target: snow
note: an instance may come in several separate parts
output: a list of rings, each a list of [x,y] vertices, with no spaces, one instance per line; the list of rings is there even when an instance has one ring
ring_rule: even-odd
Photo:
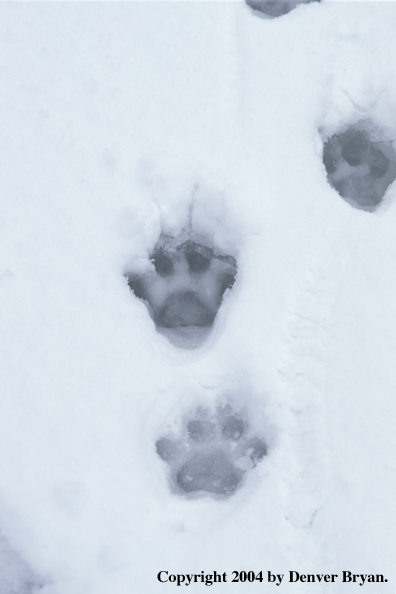
[[[277,19],[260,19],[242,2],[1,2],[1,61],[0,340],[1,362],[0,389],[0,593],[28,593],[34,574],[43,594],[157,593],[178,587],[156,580],[160,570],[174,574],[227,572],[228,584],[214,584],[220,590],[246,592],[278,591],[275,583],[231,583],[233,570],[286,574],[279,591],[306,592],[305,583],[286,583],[288,572],[383,574],[389,582],[363,585],[369,592],[386,594],[395,591],[396,465],[395,399],[396,291],[395,184],[390,186],[375,213],[353,208],[328,183],[322,157],[324,141],[360,120],[370,121],[389,140],[395,139],[395,45],[396,5],[392,2],[327,2],[307,4]],[[123,276],[129,268],[144,275],[151,269],[150,256],[161,234],[177,237],[184,232],[191,216],[193,231],[237,261],[236,282],[226,294],[205,342],[196,349],[179,348],[157,331],[144,302],[134,295]],[[169,434],[179,437],[199,406],[210,410],[229,402],[242,412],[251,432],[265,441],[268,452],[230,497],[192,496],[172,491],[168,466],[157,454],[154,443]],[[359,584],[311,583],[314,593],[361,592]],[[187,587],[196,592],[205,585],[193,582]]]

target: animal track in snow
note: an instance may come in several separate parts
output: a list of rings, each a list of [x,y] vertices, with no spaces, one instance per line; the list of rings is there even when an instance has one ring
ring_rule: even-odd
[[[192,416],[186,420],[182,437],[178,439],[166,436],[159,439],[156,443],[156,449],[158,454],[170,467],[172,485],[178,493],[190,494],[194,493],[230,496],[240,484],[246,472],[254,467],[267,454],[267,448],[261,437],[250,434],[247,420],[244,415],[234,410],[230,404],[223,406],[218,406],[215,413],[211,413],[208,409],[198,408]]]
[[[334,135],[325,142],[323,149],[323,162],[326,168],[328,181],[346,201],[356,208],[373,212],[382,200],[388,187],[396,179],[396,155],[391,141],[383,139],[382,135],[368,122],[363,121],[351,126],[345,131]]]
[[[313,2],[319,2],[322,0],[246,0],[247,5],[251,7],[254,10],[261,13],[267,17],[274,18],[285,15],[293,10],[301,4],[305,4]]]
[[[126,274],[129,286],[136,296],[146,302],[150,314],[156,324],[158,330],[167,336],[173,342],[182,346],[196,347],[210,331],[226,290],[234,284],[237,270],[236,261],[232,256],[221,254],[208,246],[190,239],[162,236],[156,245],[150,258],[153,265],[153,270],[143,275]]]

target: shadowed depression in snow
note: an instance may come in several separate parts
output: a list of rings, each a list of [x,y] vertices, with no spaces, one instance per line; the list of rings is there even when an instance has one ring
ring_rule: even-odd
[[[326,168],[328,181],[346,201],[357,208],[368,211],[373,211],[381,202],[388,187],[396,179],[396,155],[391,141],[385,140],[378,136],[379,132],[373,126],[366,122],[360,122],[345,131],[334,135],[325,142],[323,149],[323,162]]]
[[[259,12],[268,17],[273,18],[285,15],[293,10],[301,4],[307,4],[313,2],[319,2],[322,0],[246,0],[246,4],[254,10]]]
[[[267,453],[266,445],[261,438],[250,434],[247,419],[229,405],[219,406],[214,414],[203,408],[198,408],[195,412],[186,422],[183,436],[179,439],[174,439],[166,436],[159,439],[156,443],[157,454],[170,466],[172,484],[178,493],[209,493],[215,495],[231,495],[240,484],[246,472],[254,467]]]
[[[45,583],[37,577],[26,563],[16,551],[12,548],[7,540],[0,534],[0,557],[2,565],[0,571],[0,594],[32,594],[39,591]]]
[[[212,325],[222,301],[224,293],[234,284],[237,270],[236,261],[232,256],[217,253],[210,247],[195,241],[162,236],[150,257],[154,269],[143,275],[126,274],[129,286],[136,296],[146,302],[149,311],[159,331],[168,336],[171,341],[182,346],[197,346],[199,340],[206,336]]]

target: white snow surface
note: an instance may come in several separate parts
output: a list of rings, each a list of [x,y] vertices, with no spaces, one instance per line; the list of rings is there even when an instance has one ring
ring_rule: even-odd
[[[389,582],[364,585],[365,592],[393,594],[396,586],[396,200],[394,183],[376,213],[351,208],[328,184],[322,158],[323,140],[360,119],[370,119],[390,138],[396,138],[396,4],[392,2],[327,2],[307,4],[274,21],[259,18],[242,2],[1,2],[1,22],[0,372],[0,593],[28,593],[33,573],[42,584],[41,594],[153,594],[178,588],[156,580],[161,569],[173,574],[227,572],[229,583],[212,586],[223,592],[361,592],[357,584],[287,583],[287,572],[383,574]],[[238,261],[237,283],[226,295],[209,338],[196,350],[179,349],[157,332],[144,303],[130,291],[123,276],[127,267],[148,271],[150,254],[161,233],[177,235],[185,228],[192,207],[192,227]],[[268,454],[246,477],[241,488],[228,499],[174,495],[169,487],[167,466],[155,452],[154,441],[171,429],[180,433],[183,419],[199,405],[213,407],[225,397],[245,408],[251,427],[267,442]],[[259,582],[231,584],[232,571],[286,573],[282,587]],[[207,588],[199,583],[188,586],[194,592]]]

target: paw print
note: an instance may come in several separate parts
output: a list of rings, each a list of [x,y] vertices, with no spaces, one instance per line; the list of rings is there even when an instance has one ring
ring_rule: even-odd
[[[211,414],[207,409],[199,408],[185,423],[183,436],[179,439],[174,439],[170,437],[161,437],[156,443],[156,450],[159,456],[169,465],[172,484],[177,492],[186,494],[197,493],[229,496],[237,489],[246,473],[257,465],[267,452],[266,445],[260,437],[251,435],[246,418],[235,410],[229,405],[217,408],[216,412]]]
[[[388,187],[396,179],[396,155],[390,141],[379,141],[373,139],[366,125],[362,124],[353,126],[344,132],[333,136],[323,145],[323,160],[327,173],[328,181],[344,199],[356,207],[368,211],[373,211],[380,204]]]
[[[158,328],[174,329],[197,328],[211,328],[226,289],[231,288],[235,281],[237,269],[236,262],[232,256],[222,255],[206,245],[189,240],[185,241],[163,236],[155,247],[150,259],[153,264],[153,270],[145,275],[126,274],[128,285],[137,297],[145,301],[149,311]]]
[[[252,9],[261,13],[271,18],[275,18],[286,14],[290,12],[294,9],[301,4],[306,4],[312,2],[319,2],[322,0],[246,0],[247,5],[251,7]]]

